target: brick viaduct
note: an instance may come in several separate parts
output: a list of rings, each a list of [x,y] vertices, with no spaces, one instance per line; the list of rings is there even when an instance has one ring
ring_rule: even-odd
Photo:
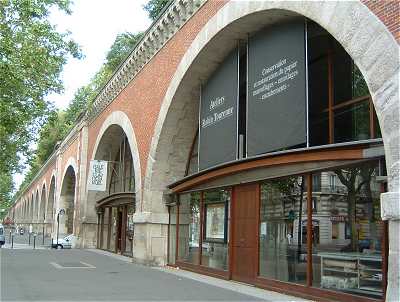
[[[198,96],[195,89],[217,64],[226,47],[256,27],[255,21],[267,24],[273,22],[276,14],[287,11],[305,16],[325,28],[346,50],[363,73],[371,93],[382,131],[388,171],[389,191],[381,195],[382,218],[389,221],[389,237],[390,241],[388,285],[387,298],[399,297],[400,243],[400,182],[399,57],[399,3],[395,1],[331,1],[327,2],[297,1],[233,1],[179,0],[172,3],[146,33],[144,38],[115,73],[96,99],[93,108],[79,118],[74,128],[58,147],[33,180],[17,199],[8,215],[18,224],[26,225],[33,224],[35,231],[54,234],[56,212],[68,202],[73,202],[73,233],[79,237],[78,245],[82,247],[94,247],[96,243],[96,216],[95,203],[99,194],[87,190],[87,180],[89,161],[93,159],[101,159],[113,142],[113,131],[108,130],[117,124],[127,137],[133,157],[136,199],[134,259],[139,262],[161,265],[166,263],[166,226],[168,222],[168,213],[164,201],[168,184],[183,177],[191,144],[197,128]],[[256,19],[248,18],[257,15]]]

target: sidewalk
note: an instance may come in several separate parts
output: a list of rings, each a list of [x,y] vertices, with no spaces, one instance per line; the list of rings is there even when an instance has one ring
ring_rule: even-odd
[[[31,245],[20,243],[14,243],[13,245],[13,249],[17,249],[22,250],[20,249],[29,250],[34,250],[33,245],[33,243],[31,243]],[[50,249],[50,247],[48,246],[43,246],[36,244],[35,249],[42,250],[46,249]],[[6,244],[2,246],[2,249],[12,249],[11,245],[12,244],[7,242]]]
[[[178,276],[179,280],[183,278],[189,279],[210,285],[218,287],[222,289],[228,290],[245,295],[250,296],[256,299],[261,299],[265,301],[273,302],[277,301],[282,302],[297,302],[312,301],[301,298],[287,295],[263,289],[250,285],[230,280],[225,280],[204,275],[171,267],[167,266],[163,267],[150,267],[151,269],[172,275]],[[118,255],[107,251],[95,249],[87,249],[87,251],[103,255],[126,262],[133,263],[131,258],[122,255]]]

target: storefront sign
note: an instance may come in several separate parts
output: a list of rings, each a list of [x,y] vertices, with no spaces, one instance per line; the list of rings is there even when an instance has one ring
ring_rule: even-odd
[[[248,59],[248,88],[247,139],[247,154],[252,156],[295,146],[306,143],[306,75],[305,36],[304,19],[297,20],[274,27],[270,27],[249,38]]]
[[[97,191],[106,191],[107,175],[107,166],[108,162],[106,161],[92,160],[91,162],[90,160],[90,165],[88,181],[88,190]]]
[[[199,169],[202,170],[229,161],[235,160],[237,156],[237,113],[238,91],[238,59],[236,48],[225,60],[202,88],[201,95],[200,114],[199,127],[200,131],[199,150]]]
[[[338,216],[332,216],[330,217],[330,221],[335,222],[344,222],[348,220],[346,216],[336,215]]]

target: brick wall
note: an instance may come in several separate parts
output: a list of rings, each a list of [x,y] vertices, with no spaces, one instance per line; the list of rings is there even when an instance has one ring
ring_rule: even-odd
[[[361,0],[386,26],[396,39],[399,44],[400,42],[400,1],[396,0],[395,1],[389,0],[391,1],[383,0]]]
[[[106,109],[89,125],[89,136],[88,161],[91,158],[98,133],[105,119],[114,111],[122,111],[126,113],[132,124],[136,136],[141,164],[141,173],[143,178],[146,168],[148,155],[152,138],[160,109],[167,89],[179,63],[186,51],[194,39],[207,22],[227,1],[214,0],[206,3],[175,35],[137,75]]]

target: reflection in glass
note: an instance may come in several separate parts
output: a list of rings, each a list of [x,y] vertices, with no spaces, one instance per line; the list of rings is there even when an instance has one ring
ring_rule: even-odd
[[[169,232],[169,254],[168,263],[171,264],[175,264],[176,241],[176,227],[177,211],[177,207],[176,205],[172,207],[170,207],[170,211],[169,213],[170,217]]]
[[[322,210],[317,213],[313,213],[313,221],[317,221],[319,225],[318,239],[313,241],[313,286],[355,294],[359,294],[377,298],[382,297],[382,251],[381,242],[383,234],[383,225],[380,214],[380,185],[376,179],[378,169],[374,163],[366,163],[361,165],[338,169],[333,171],[322,172],[323,185],[320,192],[313,192],[313,198],[316,198]],[[336,179],[335,186],[329,185],[329,180],[334,178]]]
[[[127,206],[126,228],[125,248],[125,254],[132,256],[133,242],[134,230],[133,217],[135,210],[135,209],[134,205],[131,205]]]
[[[305,284],[306,280],[306,245],[302,239],[304,237],[303,226],[306,225],[306,216],[305,207],[306,201],[305,178],[294,176],[275,180],[267,181],[261,184],[260,230],[260,266],[259,268],[260,276],[277,280]]]
[[[111,229],[110,242],[110,246],[109,250],[112,251],[114,251],[116,247],[116,240],[117,240],[116,236],[117,228],[118,210],[118,209],[114,207],[110,209],[112,209],[111,222]]]
[[[108,232],[109,224],[109,208],[104,208],[103,219],[103,223],[102,240],[101,249],[106,249],[108,248],[107,245]]]
[[[377,137],[381,137],[379,125],[374,112],[370,114],[371,107],[368,87],[363,76],[358,68],[346,51],[328,32],[312,21],[307,21],[308,42],[308,98],[309,120],[309,140],[310,146],[314,146],[335,143],[364,140]],[[370,125],[373,121],[375,129],[370,129]]]
[[[228,262],[228,236],[229,214],[229,207],[231,192],[230,190],[215,190],[204,192],[204,232],[202,248],[202,265],[205,266],[217,269],[227,270]]]
[[[189,193],[180,195],[179,218],[179,246],[178,259],[181,261],[197,264],[199,263],[199,249],[200,227],[200,193]]]

